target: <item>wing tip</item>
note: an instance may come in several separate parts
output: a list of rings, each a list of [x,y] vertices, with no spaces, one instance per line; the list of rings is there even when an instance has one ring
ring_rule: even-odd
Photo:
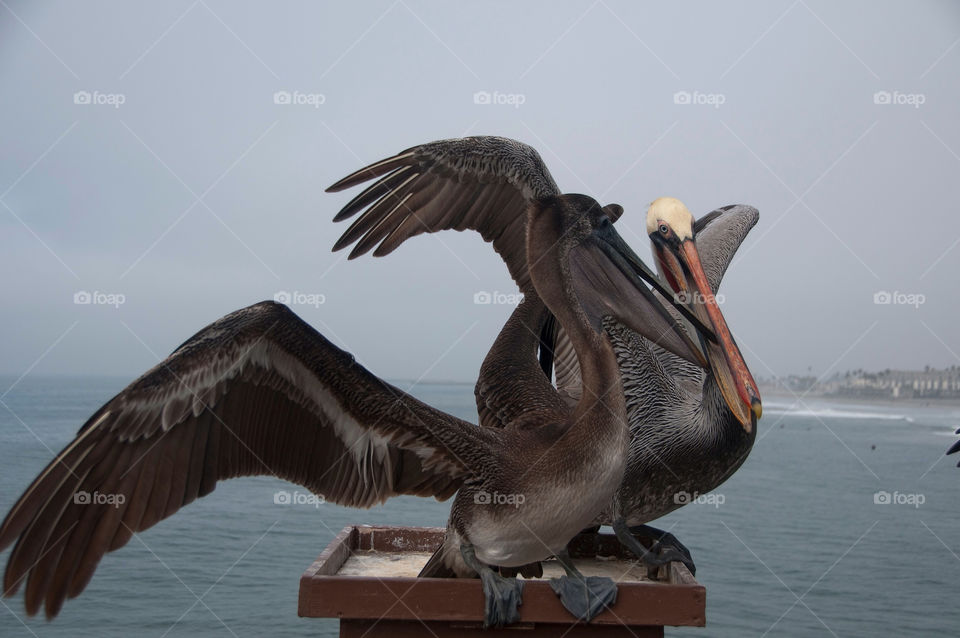
[[[354,177],[355,173],[353,173],[329,186],[324,189],[324,193],[335,193],[344,190],[349,187],[348,180],[353,177]]]
[[[960,440],[958,440],[949,448],[945,454],[946,455],[951,455],[959,451],[960,451]]]

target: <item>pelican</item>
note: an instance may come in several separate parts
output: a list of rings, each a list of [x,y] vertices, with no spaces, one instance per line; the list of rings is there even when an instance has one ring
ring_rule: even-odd
[[[751,449],[762,407],[758,390],[713,295],[731,258],[759,215],[751,206],[730,206],[713,212],[696,221],[679,199],[660,198],[649,207],[646,223],[661,278],[647,278],[656,290],[679,310],[701,337],[702,351],[694,347],[682,356],[651,348],[649,341],[612,319],[605,324],[617,355],[627,402],[631,439],[624,481],[596,523],[612,524],[619,539],[650,566],[678,559],[696,571],[688,550],[671,535],[645,524],[686,503],[680,496],[713,490],[740,466]],[[556,192],[556,184],[535,149],[516,141],[498,137],[474,137],[421,144],[357,171],[328,188],[333,193],[375,178],[379,180],[352,199],[334,219],[338,222],[364,210],[335,244],[336,251],[356,243],[349,256],[351,260],[374,249],[374,256],[385,256],[414,235],[448,229],[477,231],[499,252],[516,283],[526,295],[530,288],[522,225],[524,206],[544,192]],[[540,346],[541,367],[549,379],[555,364],[557,388],[571,405],[583,397],[578,359],[563,329],[555,330],[547,313],[538,324],[523,307],[517,309],[483,363],[475,392],[482,425],[499,428],[510,414],[503,408],[513,378],[531,374],[531,362]],[[450,575],[457,544],[449,536],[422,572],[422,576]],[[633,535],[651,536],[657,541],[652,552],[643,547]],[[624,212],[617,204],[603,208],[613,222]]]
[[[629,439],[625,401],[616,357],[602,323],[607,315],[685,358],[695,359],[686,333],[637,276],[647,270],[617,234],[606,212],[591,197],[543,192],[525,205],[525,272],[532,299],[523,306],[533,315],[551,313],[566,332],[579,361],[584,398],[571,407],[541,374],[522,384],[511,378],[511,392],[499,395],[501,427],[477,427],[427,405],[376,377],[281,304],[264,302],[233,312],[203,329],[95,412],[75,437],[27,488],[0,526],[0,551],[16,541],[4,574],[4,595],[11,595],[25,582],[25,605],[31,616],[43,606],[49,618],[56,615],[67,597],[75,597],[85,588],[102,556],[211,490],[220,480],[247,475],[271,475],[294,482],[338,504],[365,508],[402,493],[453,499],[448,533],[457,552],[443,556],[456,574],[481,577],[488,626],[516,621],[524,582],[496,574],[491,567],[518,568],[564,552],[567,541],[598,516],[622,481]],[[588,617],[615,599],[616,585],[609,579],[585,579],[567,562],[567,575],[553,584],[575,614]],[[108,504],[76,497],[82,492],[115,496]],[[522,502],[492,498],[488,495],[523,495]]]
[[[683,204],[674,198],[660,198],[648,209],[647,226],[657,266],[675,294],[715,329],[720,343],[704,342],[710,369],[693,366],[613,320],[606,325],[620,364],[630,423],[631,443],[624,479],[612,503],[594,523],[611,525],[621,542],[652,566],[679,559],[696,572],[688,550],[671,535],[646,524],[717,488],[741,466],[752,448],[762,407],[759,391],[717,305],[715,293],[734,254],[759,217],[753,207],[733,206],[718,209],[696,221]],[[558,375],[558,386],[565,395],[578,396],[575,356],[566,355],[573,363],[557,366],[569,371]],[[644,534],[658,541],[651,556],[634,536]]]

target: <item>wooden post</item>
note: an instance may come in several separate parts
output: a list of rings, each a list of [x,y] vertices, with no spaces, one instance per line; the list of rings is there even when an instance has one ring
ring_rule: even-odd
[[[443,538],[443,528],[349,526],[340,533],[301,577],[298,611],[300,616],[339,618],[341,638],[390,636],[394,638],[491,636],[482,628],[483,596],[479,579],[457,579],[415,578],[418,571]],[[663,636],[663,626],[705,626],[705,590],[681,563],[661,567],[654,580],[610,534],[581,534],[570,544],[570,554],[585,575],[609,575],[619,583],[618,602],[588,624],[576,622],[562,606],[546,579],[563,573],[554,560],[544,564],[544,579],[530,579],[524,588],[520,622],[503,630],[522,637],[566,635],[571,638],[632,636],[641,637]]]

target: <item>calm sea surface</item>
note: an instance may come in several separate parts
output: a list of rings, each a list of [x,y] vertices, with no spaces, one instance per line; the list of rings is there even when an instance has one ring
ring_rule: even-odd
[[[674,636],[899,636],[958,635],[960,608],[955,597],[960,577],[960,471],[944,454],[960,421],[960,407],[839,403],[807,398],[802,406],[768,396],[756,446],[742,469],[712,495],[657,522],[672,531],[692,550],[708,600],[706,629],[669,629]],[[296,617],[298,578],[342,526],[354,523],[443,526],[449,504],[411,497],[395,499],[371,511],[328,506],[274,504],[275,492],[296,488],[273,479],[253,478],[222,482],[216,491],[130,541],[126,547],[105,557],[88,588],[52,622],[26,617],[20,595],[0,605],[0,636],[336,636],[336,622]],[[0,408],[0,515],[4,514],[31,480],[98,406],[124,386],[128,379],[27,378],[2,399],[10,410]],[[475,420],[472,386],[419,384],[412,392],[427,402],[469,420]],[[4,389],[15,379],[0,379]]]

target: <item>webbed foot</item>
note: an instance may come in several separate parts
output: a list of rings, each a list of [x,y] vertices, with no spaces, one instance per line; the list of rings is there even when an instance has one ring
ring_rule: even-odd
[[[517,622],[520,618],[519,607],[522,603],[522,596],[524,581],[500,576],[488,568],[480,572],[485,600],[485,608],[484,627],[500,627]]]
[[[513,578],[506,578],[494,572],[492,568],[484,564],[477,559],[473,546],[463,541],[460,547],[461,554],[466,564],[479,574],[484,592],[484,628],[499,627],[516,622],[521,618],[518,608],[522,603],[522,595],[524,582]]]
[[[617,597],[617,584],[609,577],[592,576],[586,577],[575,568],[567,552],[556,555],[558,560],[567,574],[563,577],[550,579],[551,588],[560,598],[562,604],[572,615],[581,620],[588,622],[605,609],[615,604]]]
[[[564,607],[573,615],[579,619],[588,622],[605,609],[613,605],[617,598],[617,586],[611,578],[595,576],[568,576],[550,579],[550,586],[559,597]]]

